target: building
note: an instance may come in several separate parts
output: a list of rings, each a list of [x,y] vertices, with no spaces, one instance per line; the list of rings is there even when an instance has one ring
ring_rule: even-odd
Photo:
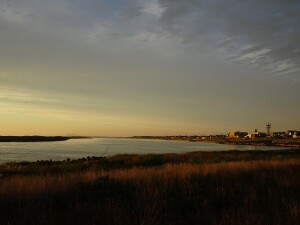
[[[251,135],[247,135],[246,139],[247,138],[253,138],[251,139],[258,138],[263,138],[267,137],[267,133],[262,132],[258,132],[258,131],[256,128],[255,130],[252,134],[251,132]]]
[[[267,133],[262,132],[258,132],[258,133],[253,135],[252,138],[263,138],[267,137]]]
[[[216,138],[221,139],[225,139],[226,137],[226,135],[215,135]]]
[[[286,132],[273,132],[273,137],[276,138],[285,138],[287,134]]]
[[[300,137],[300,131],[292,130],[288,130],[287,133],[287,137],[290,138],[296,138]]]
[[[225,137],[230,138],[245,138],[248,134],[248,132],[243,132],[237,131],[235,132],[229,132],[227,136]]]

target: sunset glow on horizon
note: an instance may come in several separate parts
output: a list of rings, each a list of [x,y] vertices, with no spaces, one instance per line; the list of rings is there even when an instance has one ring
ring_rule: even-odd
[[[110,0],[75,0],[0,0],[0,135],[71,135],[109,136],[160,135],[180,135],[225,134],[230,131],[243,130],[241,131],[265,130],[265,123],[270,122],[274,131],[285,131],[289,129],[299,129],[300,123],[299,113],[300,107],[298,97],[300,93],[300,27],[300,1],[264,0],[221,1],[189,0],[134,0],[130,1]]]

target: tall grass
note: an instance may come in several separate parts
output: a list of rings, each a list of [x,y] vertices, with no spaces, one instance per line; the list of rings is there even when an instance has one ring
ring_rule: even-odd
[[[167,224],[173,225],[206,224],[218,225],[257,224],[299,224],[300,218],[300,159],[291,159],[280,159],[244,161],[233,161],[213,163],[169,163],[161,165],[142,167],[132,167],[107,169],[91,168],[82,171],[48,174],[38,174],[3,176],[0,180],[0,225],[17,224],[108,224],[152,225]]]

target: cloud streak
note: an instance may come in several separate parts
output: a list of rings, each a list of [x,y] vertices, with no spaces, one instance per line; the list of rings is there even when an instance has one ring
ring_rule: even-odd
[[[300,38],[299,17],[300,3],[296,0],[283,1],[279,0],[272,1],[268,0],[226,0],[222,1],[214,0],[209,1],[205,0],[175,0],[131,1],[126,4],[116,1],[99,1],[89,0],[83,4],[79,1],[53,1],[45,0],[41,1],[31,0],[20,1],[16,0],[8,1],[3,0],[0,4],[0,16],[8,22],[32,26],[41,32],[51,32],[51,35],[58,35],[62,38],[71,39],[90,43],[96,46],[109,46],[132,39],[150,42],[154,45],[160,39],[169,39],[171,35],[180,39],[182,43],[187,44],[193,42],[197,43],[200,51],[204,49],[209,50],[219,49],[226,54],[222,58],[229,58],[238,62],[242,62],[273,74],[296,74],[300,68],[300,48],[298,44]],[[216,50],[216,54],[221,53]]]
[[[22,89],[18,89],[10,87],[0,87],[0,101],[3,102],[22,102],[35,103],[42,104],[40,103],[47,104],[52,104],[56,103],[56,104],[61,102],[60,100],[46,96],[42,97],[35,93],[35,94],[30,91]]]
[[[256,114],[256,120],[261,119],[266,114],[271,114],[265,100],[276,97],[281,100],[279,105],[273,100],[272,109],[280,114],[290,105],[300,110],[294,96],[299,96],[300,49],[299,45],[300,35],[300,2],[296,0],[135,0],[128,1],[110,0],[0,0],[0,104],[11,105],[11,112],[15,109],[22,116],[22,107],[27,107],[28,114],[31,108],[39,114],[44,114],[37,108],[45,107],[55,115],[68,115],[81,121],[94,115],[100,115],[98,121],[115,121],[124,124],[141,124],[149,118],[148,127],[151,123],[160,124],[180,124],[176,127],[183,128],[183,124],[192,125],[224,123],[246,123],[243,117],[231,116],[242,109],[243,115],[251,112],[255,114],[257,108],[265,107],[264,115]],[[135,123],[133,117],[139,118]],[[113,115],[114,119],[105,115]],[[277,90],[282,90],[280,96]],[[252,98],[247,97],[251,93]]]
[[[241,0],[243,1],[229,0],[220,1],[214,0],[209,1],[203,0],[189,0],[185,1],[163,0],[159,0],[160,5],[164,10],[160,19],[160,25],[173,34],[191,41],[198,41],[204,36],[208,36],[217,44],[217,48],[225,49],[227,55],[232,55],[231,60],[242,61],[250,65],[254,65],[267,72],[280,75],[289,74],[293,74],[296,76],[300,68],[299,42],[300,38],[300,17],[299,15],[300,5],[299,1],[294,0],[286,1],[277,0],[273,1],[265,0]]]

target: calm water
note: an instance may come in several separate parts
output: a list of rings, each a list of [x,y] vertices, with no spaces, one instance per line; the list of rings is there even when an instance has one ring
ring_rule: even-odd
[[[188,142],[153,140],[130,139],[110,138],[97,138],[93,139],[73,139],[61,142],[49,142],[27,143],[0,143],[0,164],[5,162],[20,161],[55,160],[64,160],[68,158],[73,159],[81,158],[89,156],[109,156],[117,154],[136,153],[140,154],[155,153],[179,153],[195,151],[215,151],[238,150],[270,150],[283,149],[278,147],[258,146],[260,147],[252,146],[225,145],[210,143]]]

